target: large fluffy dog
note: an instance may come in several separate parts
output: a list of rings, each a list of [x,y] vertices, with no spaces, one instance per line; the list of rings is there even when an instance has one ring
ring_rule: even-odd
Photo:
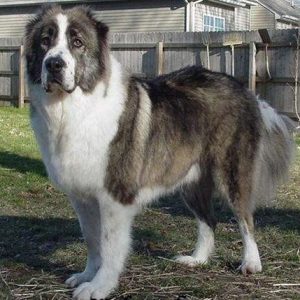
[[[130,248],[130,230],[134,218],[141,208],[161,196],[182,188],[185,196],[185,202],[195,215],[199,226],[198,241],[192,256],[178,256],[175,261],[192,266],[206,263],[214,248],[214,229],[216,223],[212,215],[212,195],[217,192],[226,198],[237,217],[243,239],[244,249],[241,271],[246,274],[261,271],[262,267],[253,232],[253,212],[257,198],[272,196],[277,182],[286,175],[292,152],[292,142],[283,119],[267,104],[259,101],[237,81],[230,77],[194,66],[148,81],[142,81],[126,75],[117,61],[110,55],[107,39],[108,28],[96,19],[88,8],[78,7],[64,11],[58,6],[47,7],[26,26],[26,57],[30,91],[32,124],[49,176],[55,185],[67,194],[78,216],[88,249],[86,270],[67,279],[67,284],[76,288],[73,295],[75,300],[104,299],[116,286]]]

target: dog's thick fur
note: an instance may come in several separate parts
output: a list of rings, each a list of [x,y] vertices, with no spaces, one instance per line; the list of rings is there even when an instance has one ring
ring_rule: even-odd
[[[232,77],[193,66],[157,78],[151,81],[142,81],[125,74],[116,60],[110,55],[107,39],[108,27],[96,20],[91,11],[83,6],[65,10],[58,6],[45,7],[27,26],[25,46],[31,103],[31,116],[32,124],[50,179],[67,194],[78,216],[88,249],[87,267],[83,272],[72,276],[66,283],[72,287],[77,286],[72,297],[78,300],[101,299],[107,297],[116,286],[130,248],[130,230],[133,219],[143,206],[164,195],[182,188],[186,203],[196,216],[199,226],[198,240],[194,253],[190,256],[178,256],[175,261],[193,266],[207,262],[214,246],[214,229],[216,224],[212,210],[212,195],[217,192],[227,199],[238,219],[244,243],[244,253],[241,269],[244,274],[261,271],[261,263],[253,232],[253,214],[256,200],[273,196],[278,181],[285,177],[291,160],[293,144],[285,122],[268,104],[259,100]]]

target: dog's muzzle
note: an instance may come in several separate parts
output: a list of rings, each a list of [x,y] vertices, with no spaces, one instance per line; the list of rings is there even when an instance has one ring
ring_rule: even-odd
[[[68,82],[67,78],[66,78],[68,73],[66,61],[65,63],[64,59],[60,56],[52,56],[47,58],[44,62],[44,67],[46,78],[45,76],[44,87],[47,93],[48,92],[52,92],[56,90],[57,89],[61,89],[67,92],[67,93],[71,93],[74,89],[76,87],[72,83]]]
[[[58,57],[51,57],[46,60],[45,63],[46,68],[50,75],[57,76],[62,70],[66,65],[62,58],[57,56]]]
[[[65,68],[66,64],[61,57],[55,56],[57,57],[49,57],[45,62],[45,66],[48,74],[47,77],[47,88],[50,92],[51,88],[52,83],[53,84],[57,84],[63,87],[63,69]]]

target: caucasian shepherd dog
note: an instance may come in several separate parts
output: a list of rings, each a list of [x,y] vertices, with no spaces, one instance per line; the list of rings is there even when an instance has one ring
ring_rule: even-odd
[[[198,66],[193,66],[147,81],[136,79],[123,72],[121,66],[110,54],[108,42],[108,27],[97,20],[88,8],[80,7],[64,10],[59,6],[50,6],[45,8],[30,21],[26,28],[25,49],[31,104],[31,122],[50,178],[54,184],[67,194],[77,214],[88,249],[87,265],[84,271],[70,277],[66,282],[70,287],[77,287],[72,296],[78,300],[101,299],[107,297],[116,287],[130,248],[130,235],[133,219],[142,208],[160,197],[171,193],[179,189],[183,191],[185,202],[197,218],[199,230],[197,243],[194,252],[189,256],[179,256],[175,258],[176,262],[192,266],[206,263],[214,250],[214,230],[216,223],[212,211],[213,194],[217,193],[227,200],[238,220],[244,247],[241,270],[244,274],[262,271],[260,258],[253,232],[253,212],[258,199],[272,197],[278,182],[285,177],[292,157],[293,142],[283,118],[264,102],[260,101],[237,81],[230,76],[210,71]]]

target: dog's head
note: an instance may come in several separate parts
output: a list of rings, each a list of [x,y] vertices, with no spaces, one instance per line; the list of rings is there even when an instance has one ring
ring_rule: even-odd
[[[91,92],[95,87],[99,80],[104,80],[109,73],[108,46],[107,41],[108,27],[104,24],[96,19],[90,10],[86,7],[81,6],[66,10],[57,5],[51,5],[43,8],[28,24],[26,28],[25,45],[25,50],[27,65],[27,70],[29,81],[33,84],[42,84],[43,88],[49,93],[59,91],[70,93],[78,86],[85,92]]]

